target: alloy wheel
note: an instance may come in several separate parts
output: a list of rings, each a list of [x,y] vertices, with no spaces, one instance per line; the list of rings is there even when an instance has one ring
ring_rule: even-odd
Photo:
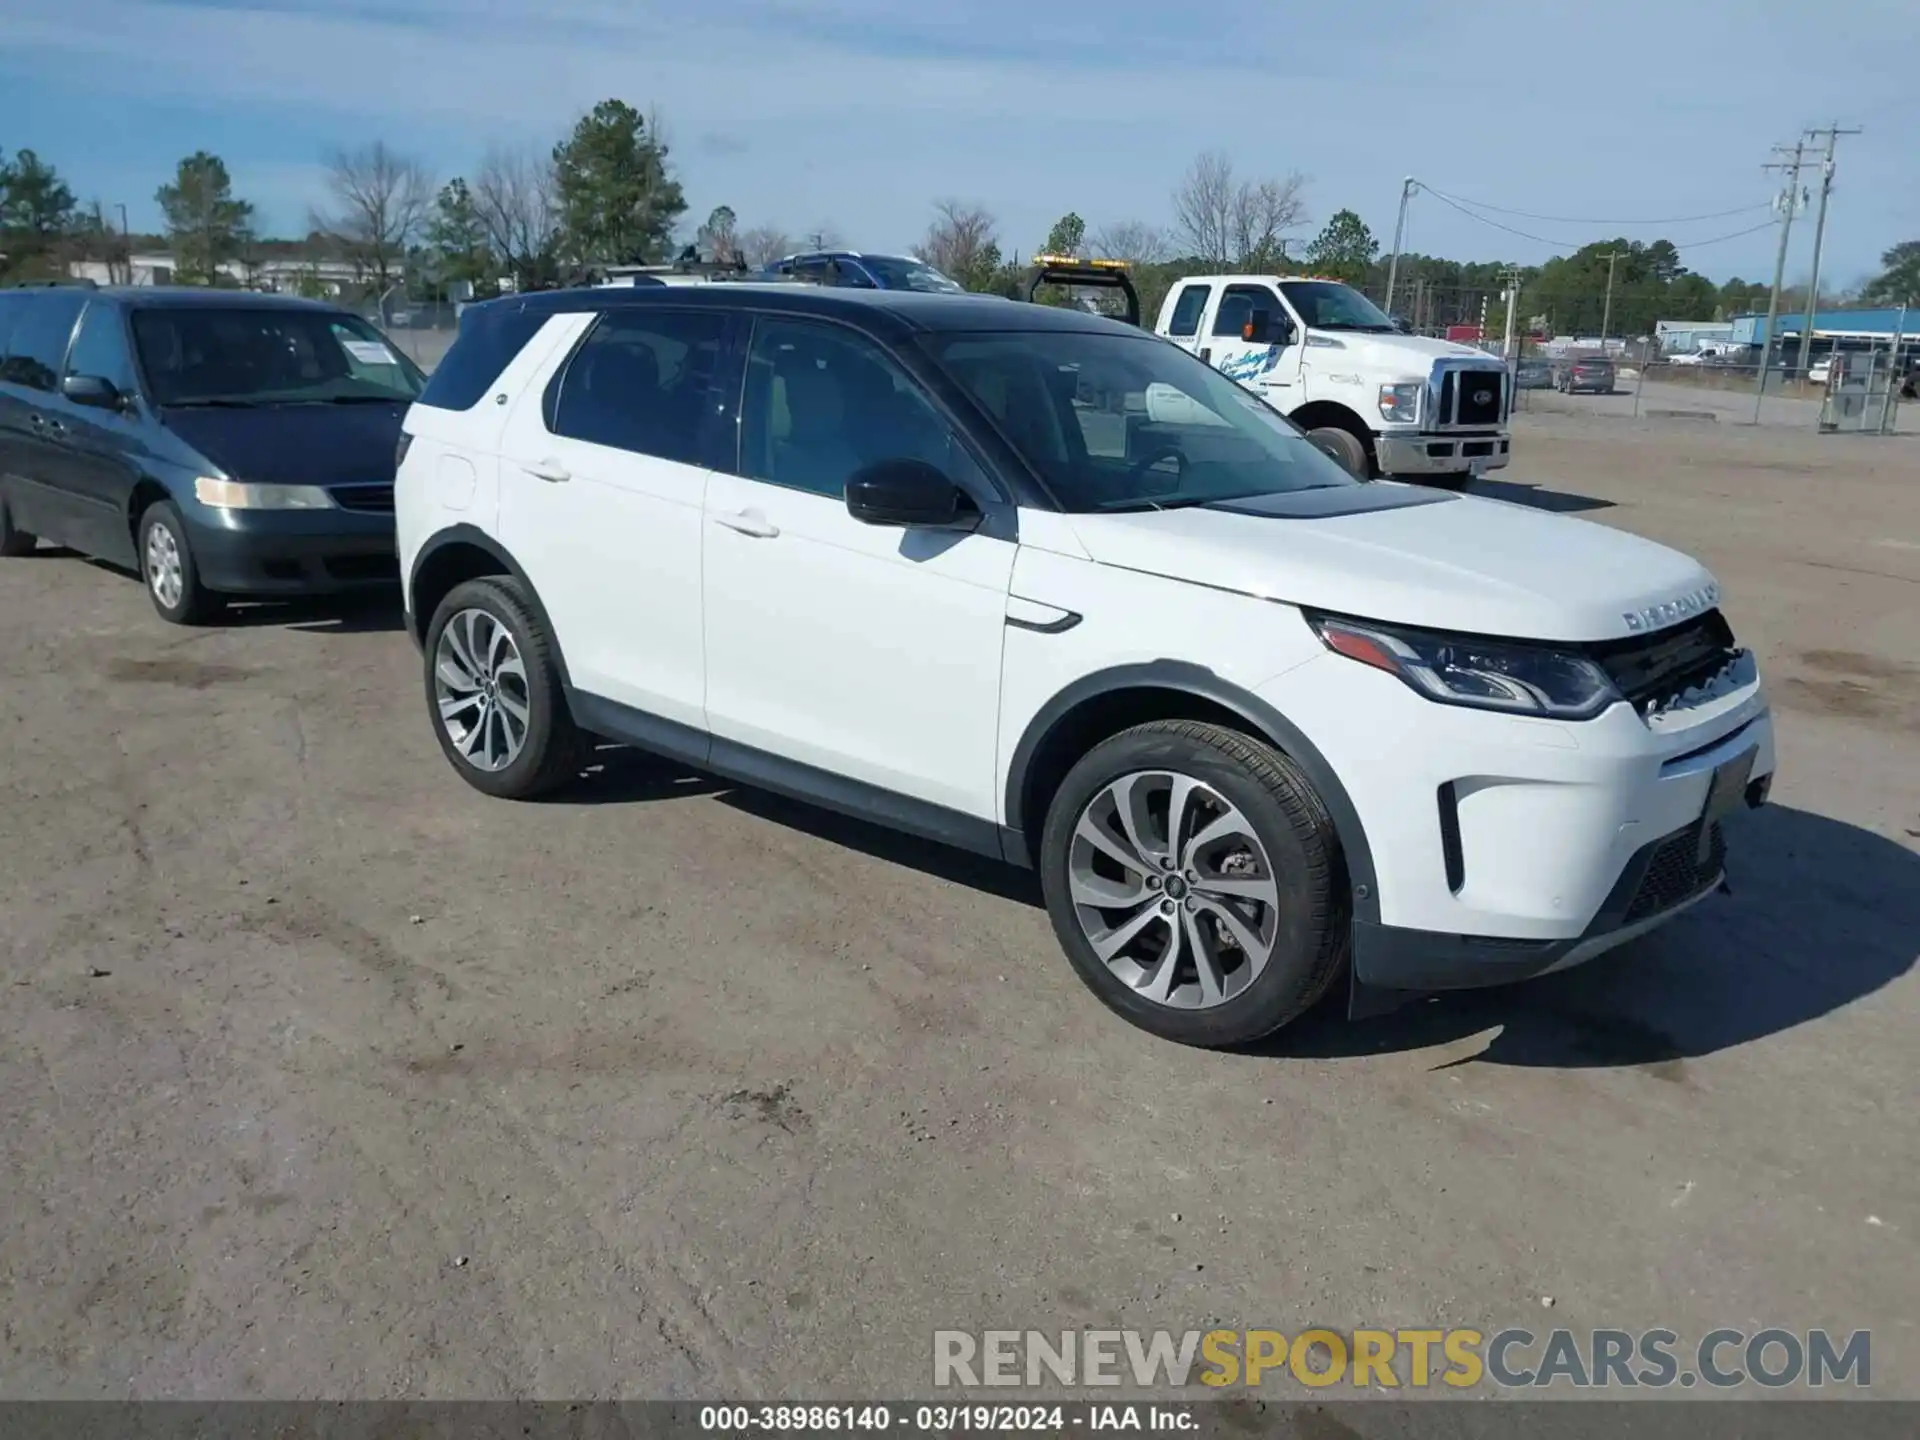
[[[438,721],[458,754],[467,763],[482,771],[500,771],[513,763],[525,748],[530,720],[530,701],[526,667],[510,629],[485,609],[466,608],[453,614],[441,630],[435,653],[434,692]]]
[[[1187,775],[1169,771],[1140,771],[1121,776],[1100,789],[1084,806],[1074,828],[1067,860],[1067,885],[1075,917],[1092,950],[1113,976],[1146,1000],[1175,1009],[1202,1010],[1225,1004],[1243,993],[1267,967],[1278,937],[1278,887],[1267,848],[1243,813],[1214,788]]]
[[[145,551],[147,577],[152,593],[164,608],[170,611],[179,607],[184,591],[184,571],[178,543],[171,529],[166,524],[154,523],[148,529]]]

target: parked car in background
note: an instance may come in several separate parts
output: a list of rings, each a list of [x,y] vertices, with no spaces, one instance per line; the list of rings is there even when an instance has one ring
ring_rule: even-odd
[[[1192,354],[1119,322],[1049,305],[799,284],[579,289],[479,305],[409,416],[396,496],[409,632],[421,648],[421,716],[462,781],[498,799],[527,799],[576,782],[595,735],[1037,871],[1057,938],[1087,988],[1135,1026],[1187,1044],[1234,1045],[1286,1025],[1350,975],[1354,998],[1521,980],[1583,962],[1708,899],[1722,882],[1730,814],[1765,800],[1775,763],[1768,703],[1752,653],[1735,644],[1713,577],[1691,558],[1621,530],[1529,508],[1350,476],[1267,401]]]
[[[1811,362],[1806,377],[1809,383],[1821,386],[1828,385],[1832,371],[1832,355],[1827,355]]]
[[[1553,367],[1549,361],[1537,358],[1524,358],[1519,360],[1516,368],[1515,385],[1517,389],[1527,390],[1552,388],[1554,383]]]
[[[176,624],[212,619],[227,598],[325,594],[391,584],[398,578],[393,523],[393,479],[402,419],[425,377],[368,322],[333,305],[290,297],[206,289],[61,285],[0,291],[0,555],[22,555],[43,539],[139,572],[158,613]]]
[[[1612,394],[1616,384],[1616,370],[1612,361],[1596,357],[1577,357],[1566,361],[1558,373],[1557,388],[1565,393],[1587,393]]]
[[[838,250],[793,254],[770,263],[762,273],[768,278],[793,278],[827,285],[869,289],[906,290],[933,293],[963,293],[965,288],[932,266],[914,256]]]

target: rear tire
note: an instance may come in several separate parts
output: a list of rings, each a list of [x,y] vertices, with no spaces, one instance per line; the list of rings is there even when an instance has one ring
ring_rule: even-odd
[[[37,544],[37,538],[32,534],[14,527],[10,514],[4,502],[0,500],[0,558],[12,558],[24,556],[33,552]]]
[[[1236,1045],[1267,1035],[1311,1009],[1338,976],[1347,956],[1351,912],[1344,865],[1329,813],[1303,772],[1287,756],[1244,734],[1202,721],[1158,721],[1132,728],[1096,746],[1071,769],[1050,805],[1039,852],[1042,887],[1057,936],[1080,978],[1107,1006],[1142,1030],[1179,1043],[1208,1047]]]
[[[551,792],[577,777],[585,743],[568,707],[554,643],[517,579],[502,576],[472,580],[455,587],[438,605],[424,637],[423,664],[426,699],[436,736],[450,764],[473,788],[500,799],[531,800]]]
[[[1368,450],[1364,442],[1350,431],[1334,426],[1308,430],[1305,438],[1337,463],[1356,479],[1365,480],[1372,478]]]
[[[172,501],[159,501],[149,506],[140,517],[137,542],[141,577],[154,608],[167,622],[190,627],[204,623],[219,609],[219,601],[202,585],[183,519]]]

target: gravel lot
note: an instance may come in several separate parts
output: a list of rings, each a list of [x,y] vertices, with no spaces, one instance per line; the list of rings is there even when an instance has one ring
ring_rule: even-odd
[[[68,555],[0,563],[0,1170],[6,1174],[0,1393],[9,1396],[850,1397],[928,1393],[935,1327],[1501,1325],[1622,1326],[1873,1329],[1875,1392],[1920,1397],[1914,1044],[1920,1001],[1920,444],[1530,413],[1511,474],[1485,491],[1644,533],[1699,553],[1723,578],[1736,627],[1769,666],[1781,733],[1776,805],[1735,832],[1734,891],[1625,953],[1536,985],[1433,1002],[1360,1026],[1318,1013],[1256,1055],[1217,1056],[1156,1043],[1109,1017],[1074,979],[1022,877],[618,752],[564,801],[523,808],[486,801],[451,773],[429,735],[415,655],[390,609],[258,611],[228,628],[186,634],[161,625],[133,580]]]

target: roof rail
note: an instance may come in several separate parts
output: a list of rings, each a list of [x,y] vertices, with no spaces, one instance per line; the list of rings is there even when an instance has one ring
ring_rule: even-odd
[[[65,288],[98,289],[98,283],[92,279],[75,277],[64,279],[26,280],[12,282],[7,288],[23,289],[32,288]]]

